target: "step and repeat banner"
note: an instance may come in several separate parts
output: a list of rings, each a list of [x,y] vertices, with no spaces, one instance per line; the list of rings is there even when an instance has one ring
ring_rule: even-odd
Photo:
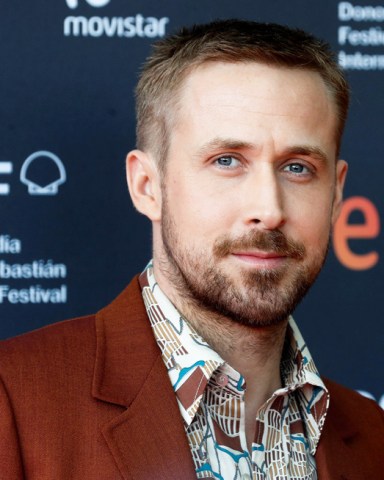
[[[124,167],[125,155],[135,144],[134,131],[135,127],[133,92],[139,70],[152,42],[184,25],[231,17],[282,23],[303,28],[328,41],[334,48],[340,64],[347,72],[352,88],[352,103],[341,155],[349,161],[350,169],[342,215],[333,234],[330,256],[318,281],[295,315],[322,374],[370,395],[383,404],[384,247],[381,220],[383,214],[384,166],[383,118],[384,114],[384,5],[373,1],[350,2],[298,0],[237,0],[185,0],[181,1],[127,0],[14,0],[0,5],[0,95],[0,337],[5,338],[71,317],[94,312],[112,300],[137,272],[141,271],[151,256],[150,223],[133,210],[126,187]]]

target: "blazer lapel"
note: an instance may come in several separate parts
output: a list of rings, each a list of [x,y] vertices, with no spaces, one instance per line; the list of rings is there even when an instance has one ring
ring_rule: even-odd
[[[197,479],[179,408],[145,310],[137,277],[114,302],[99,313],[96,320],[97,340],[97,347],[93,386],[93,396],[105,402],[123,406],[127,409],[103,428],[103,434],[114,458],[121,474],[124,479],[143,479],[154,478],[161,480]]]
[[[193,463],[174,393],[170,385],[165,384],[163,380],[164,366],[162,358],[158,357],[142,389],[128,410],[104,429],[104,435],[124,478],[165,480],[196,479]]]

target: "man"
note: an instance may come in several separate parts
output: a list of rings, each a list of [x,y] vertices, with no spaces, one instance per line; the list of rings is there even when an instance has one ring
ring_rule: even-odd
[[[308,350],[290,314],[317,277],[326,256],[331,228],[339,214],[347,165],[337,157],[348,105],[348,86],[326,45],[303,32],[279,26],[237,21],[222,21],[185,30],[160,42],[145,65],[137,88],[137,149],[127,155],[127,175],[130,192],[136,208],[151,220],[153,227],[153,260],[113,303],[94,316],[63,322],[3,343],[1,347],[0,468],[4,479],[182,479],[205,478],[236,479],[377,479],[382,477],[383,413],[375,403],[329,381],[321,379]]]

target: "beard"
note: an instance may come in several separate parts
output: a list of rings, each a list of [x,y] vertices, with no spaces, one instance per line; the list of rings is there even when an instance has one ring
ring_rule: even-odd
[[[163,256],[160,267],[180,296],[195,307],[212,314],[226,317],[236,323],[250,327],[266,327],[280,324],[285,321],[305,295],[318,276],[326,259],[329,243],[320,251],[313,255],[311,263],[305,262],[307,256],[305,246],[301,243],[288,239],[280,230],[264,231],[255,229],[240,237],[232,238],[226,235],[217,238],[213,246],[211,255],[207,250],[200,250],[190,245],[183,244],[177,234],[177,227],[171,215],[165,196],[162,212],[162,230]],[[273,269],[257,269],[239,268],[238,276],[226,273],[222,266],[222,261],[236,251],[246,251],[254,249],[276,253],[286,258],[283,264]]]

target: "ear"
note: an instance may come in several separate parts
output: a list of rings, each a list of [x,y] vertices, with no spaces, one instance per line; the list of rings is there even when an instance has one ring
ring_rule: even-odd
[[[340,213],[342,204],[344,186],[348,168],[348,163],[344,160],[338,159],[336,165],[336,183],[335,188],[333,205],[332,214],[332,225],[334,225]]]
[[[154,160],[149,154],[139,150],[134,150],[128,153],[126,160],[126,171],[128,187],[133,203],[137,210],[148,217],[152,221],[158,221],[161,217],[161,193],[159,172]]]

